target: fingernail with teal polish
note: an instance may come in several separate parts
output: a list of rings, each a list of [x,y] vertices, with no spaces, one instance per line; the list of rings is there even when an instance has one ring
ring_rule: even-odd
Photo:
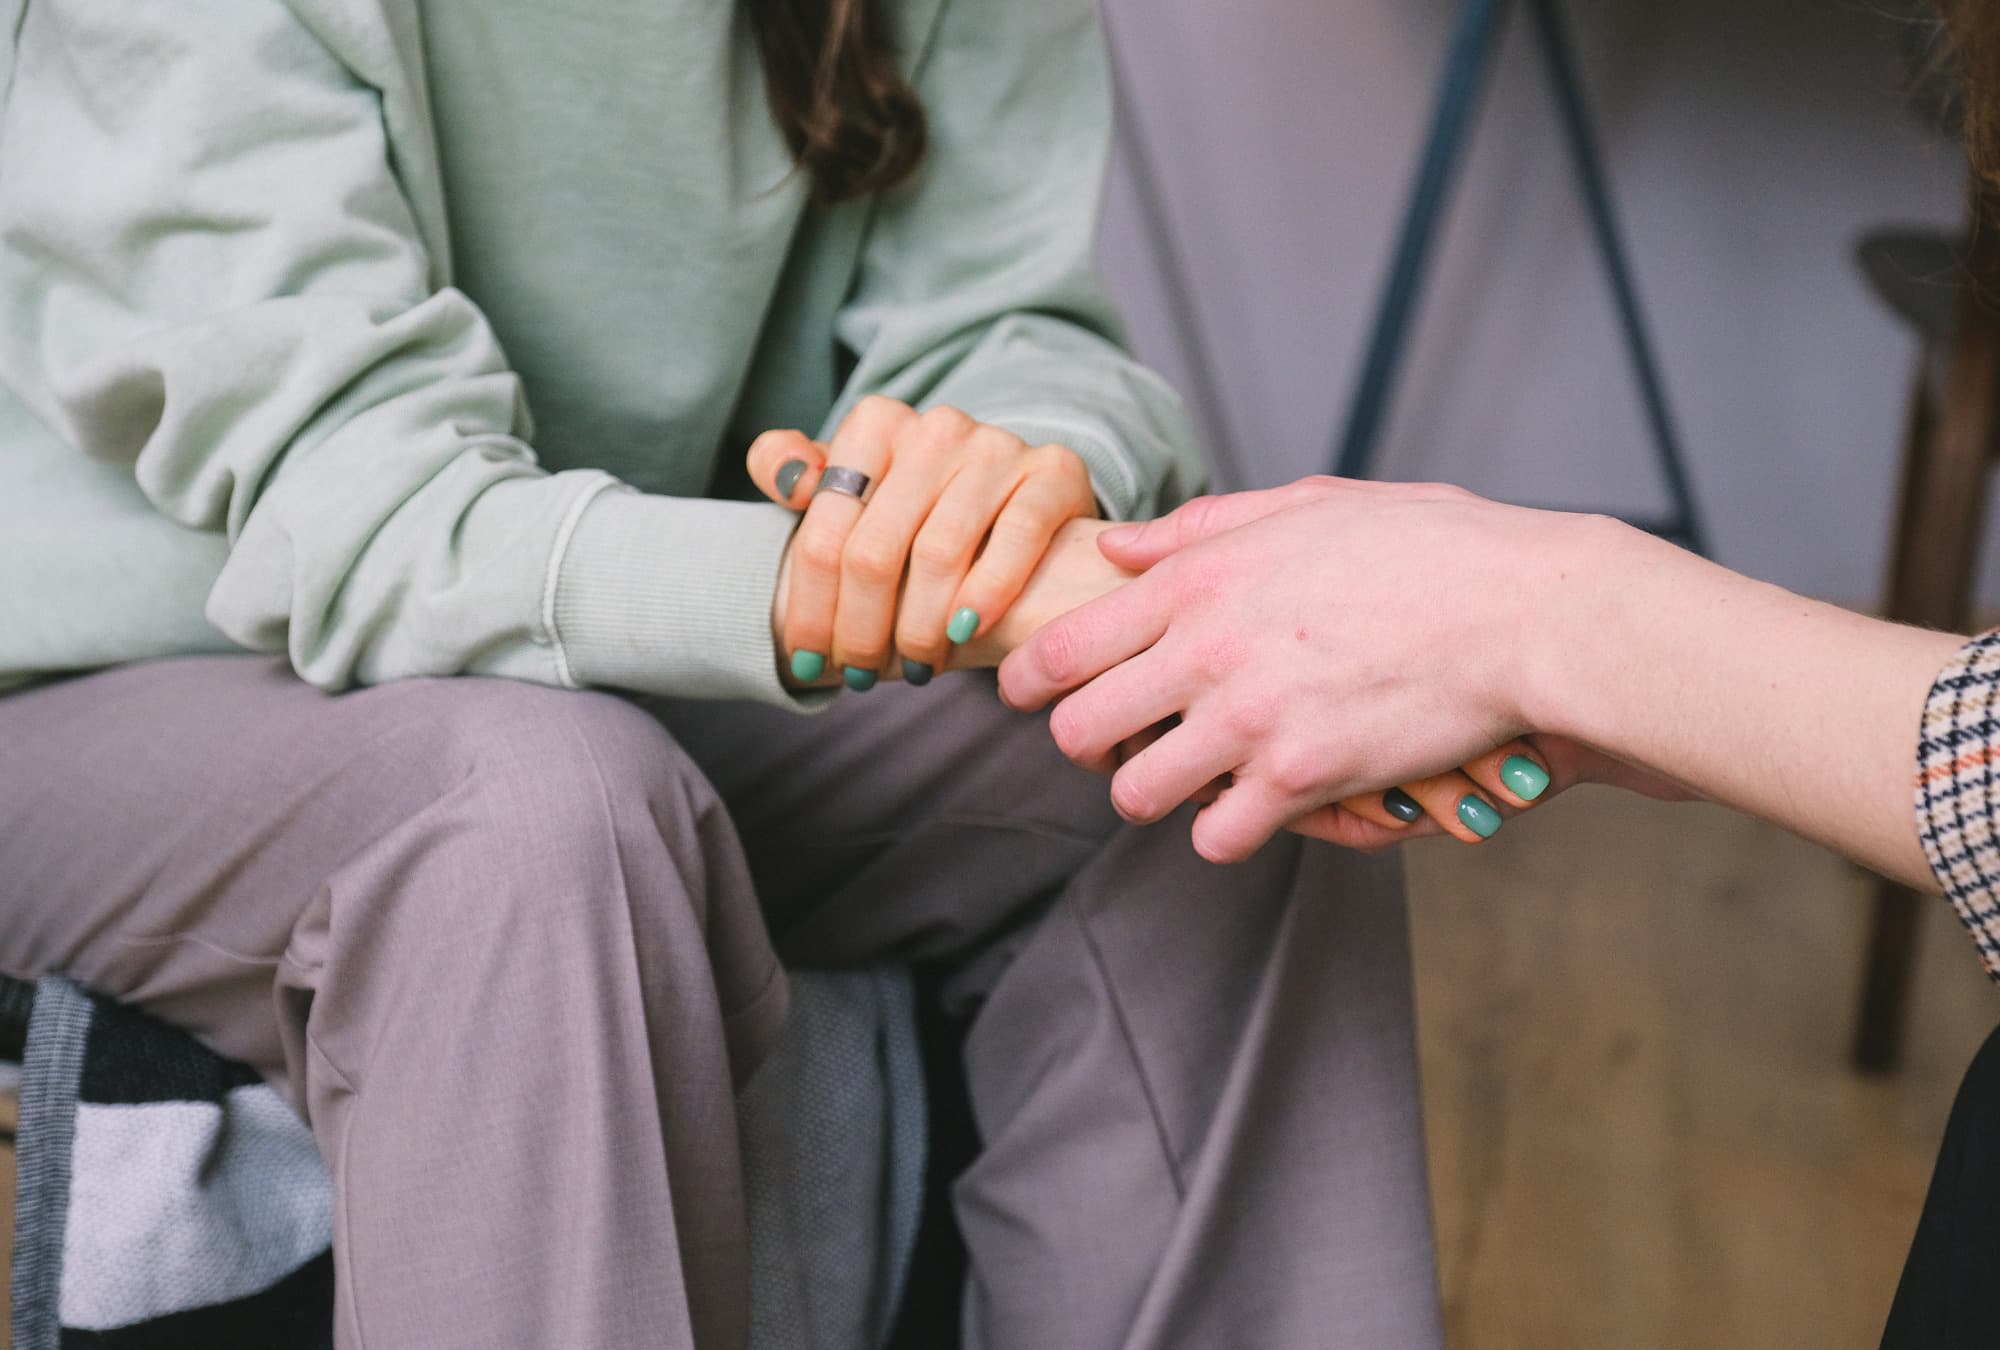
[[[947,630],[947,637],[954,643],[962,643],[968,640],[978,631],[981,616],[973,609],[966,607],[958,610],[950,619]]]
[[[1382,803],[1385,810],[1398,819],[1406,823],[1414,823],[1422,817],[1423,813],[1421,806],[1408,794],[1400,788],[1392,788],[1383,794]]]
[[[1491,838],[1501,827],[1503,820],[1498,811],[1483,799],[1475,795],[1468,795],[1461,800],[1456,810],[1460,821],[1482,838]]]
[[[857,692],[865,692],[873,688],[878,680],[878,673],[872,670],[850,666],[846,666],[843,672],[843,678],[847,687]]]
[[[823,674],[825,667],[825,659],[822,654],[805,650],[798,650],[793,653],[790,662],[790,667],[793,677],[799,681],[808,683],[817,680]]]
[[[907,684],[920,687],[929,683],[933,677],[935,671],[931,665],[905,658],[902,662],[901,668],[904,680]]]
[[[808,468],[807,461],[792,458],[781,465],[775,476],[775,484],[781,497],[788,501],[801,478]]]
[[[1524,756],[1514,755],[1505,760],[1501,768],[1501,780],[1516,796],[1525,801],[1534,801],[1545,792],[1550,782],[1549,775],[1542,767]]]

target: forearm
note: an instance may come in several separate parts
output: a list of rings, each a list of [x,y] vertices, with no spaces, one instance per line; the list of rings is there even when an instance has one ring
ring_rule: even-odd
[[[1671,777],[1700,793],[1786,827],[1898,880],[1935,888],[1916,835],[1911,794],[1919,723],[1928,689],[1963,639],[1868,618],[1737,575],[1626,527],[1594,520],[1567,525],[1568,538],[1551,550],[1552,565],[1531,596],[1520,663],[1521,715],[1531,729],[1559,732]]]

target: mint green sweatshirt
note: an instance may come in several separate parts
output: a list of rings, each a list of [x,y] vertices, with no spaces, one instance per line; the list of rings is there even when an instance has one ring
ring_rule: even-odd
[[[865,393],[955,406],[1035,442],[1063,442],[1086,460],[1107,515],[1148,515],[1192,492],[1203,470],[1177,399],[1126,354],[1092,271],[1093,233],[1110,126],[1104,56],[1092,0],[894,0],[884,8],[931,117],[932,150],[915,179],[879,200],[818,211],[769,117],[756,48],[737,5],[716,0],[1,0],[0,98],[0,683],[150,656],[220,650],[284,651],[300,676],[324,688],[464,672],[673,695],[784,700],[768,616],[791,513],[746,499],[741,450],[764,428],[827,430]]]

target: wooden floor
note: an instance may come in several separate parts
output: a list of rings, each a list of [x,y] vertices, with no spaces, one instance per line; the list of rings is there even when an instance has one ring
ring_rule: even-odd
[[[1410,849],[1425,1097],[1443,1293],[1452,1350],[1792,1346],[1875,1347],[1959,1075],[2000,1015],[2000,1002],[1943,902],[1930,916],[1907,1065],[1894,1079],[1863,1080],[1845,1065],[1868,886],[1862,875],[1822,851],[1713,806],[1663,806],[1592,789],[1556,801],[1480,849],[1430,842]]]
[[[1410,849],[1426,1103],[1443,1289],[1452,1350],[1680,1350],[1795,1345],[1834,1350],[1875,1346],[1957,1078],[2000,1009],[1955,923],[1940,904],[1929,929],[1908,1065],[1892,1080],[1861,1080],[1844,1063],[1867,885],[1859,874],[1821,851],[1714,807],[1662,807],[1607,792],[1579,792],[1550,805],[1477,850],[1435,842]],[[12,1155],[0,1147],[0,1215],[12,1212]],[[0,1224],[0,1309],[4,1304],[9,1224]]]

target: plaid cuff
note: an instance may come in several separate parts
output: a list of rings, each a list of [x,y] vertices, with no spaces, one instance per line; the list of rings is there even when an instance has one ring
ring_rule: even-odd
[[[1920,841],[1946,896],[1969,929],[1988,972],[2000,981],[2000,838],[1996,834],[1996,820],[2000,820],[2000,778],[1996,778],[1995,761],[2000,755],[2000,720],[1996,720],[1996,700],[2000,700],[2000,629],[1971,640],[1939,674],[1927,698],[1922,719],[1915,800]]]

